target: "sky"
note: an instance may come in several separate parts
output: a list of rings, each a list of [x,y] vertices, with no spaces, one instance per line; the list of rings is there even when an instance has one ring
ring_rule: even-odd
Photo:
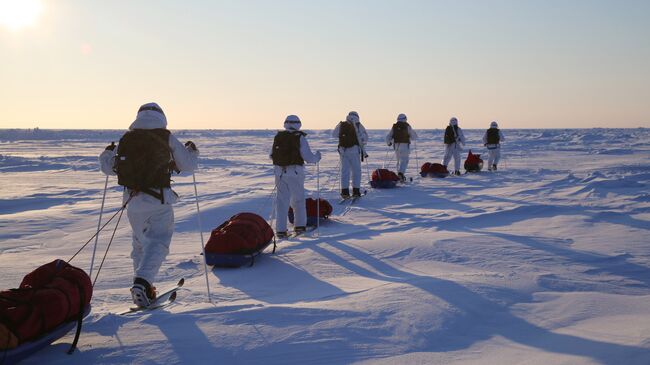
[[[259,1],[177,0],[0,0],[0,128],[119,129],[129,127],[140,105],[154,100],[164,109],[171,129],[279,129],[288,113],[301,117],[304,129],[331,129],[352,110],[357,110],[366,128],[389,129],[399,113],[405,113],[413,128],[443,128],[454,115],[463,128],[487,128],[493,119],[503,128],[543,128],[650,127],[650,0],[551,0],[277,0]],[[16,6],[36,5],[21,12]]]

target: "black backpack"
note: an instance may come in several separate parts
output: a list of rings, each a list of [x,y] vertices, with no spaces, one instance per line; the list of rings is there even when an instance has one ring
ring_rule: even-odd
[[[303,165],[304,161],[300,152],[300,137],[306,135],[304,132],[298,131],[280,131],[275,136],[271,155],[274,165],[282,166],[297,165]]]
[[[339,147],[348,148],[359,144],[355,128],[353,124],[348,122],[340,122],[339,137]]]
[[[444,139],[444,143],[447,144],[451,144],[456,142],[458,133],[457,134],[458,128],[457,126],[447,126],[445,132]]]
[[[392,128],[393,135],[393,139],[394,143],[405,143],[410,144],[410,136],[408,130],[409,124],[405,122],[400,122],[402,123],[395,123]]]
[[[118,177],[118,184],[138,192],[143,192],[158,198],[164,203],[162,189],[170,187],[171,172],[175,165],[173,160],[169,141],[170,131],[166,129],[136,129],[126,132],[120,139],[115,160],[114,170]]]
[[[487,144],[499,144],[500,141],[499,130],[498,128],[491,128],[487,130]]]

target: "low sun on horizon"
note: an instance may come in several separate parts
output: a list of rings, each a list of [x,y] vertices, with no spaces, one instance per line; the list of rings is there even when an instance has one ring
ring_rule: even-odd
[[[35,25],[43,10],[43,3],[39,0],[0,0],[0,27],[5,27],[13,31],[17,31]]]

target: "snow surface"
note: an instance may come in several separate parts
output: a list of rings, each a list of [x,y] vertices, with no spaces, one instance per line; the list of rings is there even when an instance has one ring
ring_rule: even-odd
[[[335,206],[331,220],[321,226],[320,234],[280,243],[276,254],[264,254],[253,267],[209,271],[213,305],[208,302],[191,174],[174,177],[176,190],[183,198],[175,207],[176,225],[171,251],[159,274],[158,287],[163,289],[185,276],[186,282],[175,304],[163,310],[126,317],[114,314],[128,307],[132,269],[130,259],[130,226],[122,220],[95,288],[92,313],[85,321],[77,354],[65,355],[72,334],[28,359],[27,364],[219,363],[224,364],[339,364],[344,363],[413,364],[650,364],[650,129],[591,129],[583,130],[507,130],[500,170],[432,180],[416,177],[416,156],[412,154],[411,174],[415,182],[392,190],[372,190],[354,206],[337,205],[337,146],[326,130],[309,133],[311,147],[324,152],[319,174],[322,193]],[[0,288],[16,287],[25,273],[56,258],[69,259],[96,229],[105,177],[98,172],[97,155],[111,140],[118,141],[122,131],[0,130]],[[204,235],[237,212],[249,211],[271,216],[273,181],[270,161],[266,158],[275,131],[176,131],[180,141],[194,140],[203,154],[197,176]],[[442,156],[441,130],[419,131],[418,162],[439,162]],[[392,159],[383,141],[386,131],[370,131],[369,161],[363,176]],[[113,176],[109,183],[104,221],[118,209],[122,193]],[[474,153],[486,153],[480,143],[483,131],[469,130],[465,133]],[[93,243],[71,262],[88,271]],[[94,275],[110,237],[112,224],[101,234]],[[316,167],[310,167],[306,187],[315,195]]]

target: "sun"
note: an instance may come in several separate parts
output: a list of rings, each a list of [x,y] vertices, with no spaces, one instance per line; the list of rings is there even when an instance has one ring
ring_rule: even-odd
[[[16,31],[31,26],[35,24],[43,9],[42,1],[38,0],[0,0],[0,26]]]

